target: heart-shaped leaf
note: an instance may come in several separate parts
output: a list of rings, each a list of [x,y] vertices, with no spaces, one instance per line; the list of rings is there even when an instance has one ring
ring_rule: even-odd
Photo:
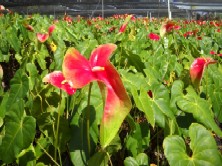
[[[2,160],[6,163],[10,163],[14,161],[17,155],[24,149],[28,147],[33,140],[35,135],[35,128],[36,124],[34,118],[30,116],[26,116],[24,113],[24,105],[22,100],[20,100],[12,104],[11,108],[7,113],[5,119],[5,135],[2,141],[2,143],[0,147],[0,151],[1,157],[0,155],[0,160]]]
[[[184,141],[181,137],[177,135],[173,135],[166,137],[163,143],[164,153],[171,166],[212,166],[221,165],[222,163],[222,158],[217,148],[216,142],[212,136],[211,132],[207,131],[202,125],[195,123],[194,123],[190,126],[189,131],[189,135],[191,140],[190,144],[190,148],[192,151],[191,155],[186,153],[186,146]]]

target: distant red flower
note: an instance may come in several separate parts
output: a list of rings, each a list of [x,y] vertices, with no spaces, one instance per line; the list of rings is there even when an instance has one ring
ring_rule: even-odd
[[[189,31],[185,33],[182,35],[186,38],[193,35],[193,32]]]
[[[73,22],[72,18],[65,13],[65,16],[64,14],[63,20],[70,24]]]
[[[215,51],[211,50],[210,53],[211,55],[215,55],[217,53]]]
[[[119,30],[119,33],[121,33],[125,32],[128,22],[130,21],[133,16],[134,15],[126,15],[125,18],[126,16],[125,20],[121,26]]]
[[[216,31],[220,33],[221,31],[221,29],[217,29]]]
[[[173,29],[178,30],[181,28],[178,24],[177,26],[176,23],[172,21],[169,21],[165,24],[166,32],[169,32],[173,30]]]
[[[182,29],[181,28],[181,26],[177,25],[175,25],[173,29],[176,30]]]
[[[181,29],[181,26],[178,25],[174,22],[170,20],[169,20],[165,22],[164,22],[161,27],[160,30],[160,36],[163,36],[167,33],[171,32],[173,30],[177,30]]]
[[[151,33],[148,35],[149,39],[157,41],[160,40],[160,36],[154,33]]]
[[[53,24],[57,24],[59,21],[60,20],[57,19],[53,20]]]
[[[34,28],[30,25],[24,25],[26,29],[30,31],[34,31]]]
[[[50,35],[52,35],[53,30],[54,32],[55,27],[54,23],[53,25],[49,26],[48,31],[47,33],[37,33],[36,36],[37,34],[37,39],[42,43],[43,43],[48,39]]]
[[[125,32],[127,25],[128,24],[124,24],[120,27],[119,32],[121,33]]]
[[[54,24],[50,26],[49,25],[48,31],[48,33],[50,36],[55,29],[55,25]]]
[[[206,21],[197,20],[196,23],[201,26],[206,24]]]
[[[214,21],[210,21],[210,25],[217,27],[219,27],[220,24]]]
[[[37,39],[42,43],[43,43],[48,39],[49,35],[48,33],[37,33],[36,36],[37,34]]]
[[[87,20],[87,23],[90,27],[92,24],[93,23],[89,20]]]

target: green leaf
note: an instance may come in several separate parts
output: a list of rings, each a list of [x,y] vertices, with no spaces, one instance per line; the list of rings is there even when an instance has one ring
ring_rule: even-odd
[[[147,166],[148,164],[148,157],[145,153],[141,153],[139,154],[135,157],[136,158],[130,156],[125,158],[124,162],[124,166]]]
[[[96,153],[92,156],[88,162],[88,166],[101,166],[108,165],[108,157],[106,153],[104,152],[98,152]]]
[[[5,93],[0,105],[0,128],[3,124],[3,120],[5,116],[6,109],[9,95],[7,94],[9,93]]]
[[[35,58],[35,61],[36,59],[41,69],[44,70],[46,69],[46,60],[45,59],[48,55],[49,54],[47,49],[45,45],[44,44],[40,44],[40,47]]]
[[[136,158],[137,161],[140,166],[147,166],[148,164],[148,158],[147,154],[143,153],[141,153],[137,155]]]
[[[147,122],[142,122],[139,124],[135,123],[136,128],[134,129],[136,130],[130,129],[132,130],[128,137],[127,137],[126,142],[126,146],[127,150],[133,155],[134,158],[138,153],[140,153],[144,152],[147,147],[147,146],[150,142],[150,132],[148,126],[147,128],[148,124]]]
[[[165,127],[166,118],[174,119],[175,118],[171,107],[170,106],[170,101],[168,89],[165,86],[161,85],[155,84],[152,88],[151,90],[153,94],[153,96],[150,100],[152,105],[151,106],[154,111],[155,119],[157,124],[161,127]]]
[[[139,166],[139,165],[135,158],[134,158],[130,156],[131,157],[126,157],[124,161],[124,166]]]
[[[87,161],[89,158],[87,142],[87,136],[85,131],[86,127],[86,125],[81,117],[79,120],[79,126],[73,125],[71,127],[71,140],[70,138],[69,148],[71,160],[73,164],[73,165],[84,166],[86,165]]]
[[[149,95],[147,94],[147,90],[143,89],[140,90],[140,94],[137,94],[137,89],[132,87],[132,92],[136,105],[138,108],[140,110],[144,112],[146,117],[148,121],[151,125],[153,128],[155,125],[155,123],[154,112],[151,106],[152,105],[150,99]]]
[[[36,158],[33,145],[30,145],[30,147],[26,149],[25,149],[19,154],[17,162],[19,165],[23,165],[30,166],[36,165]]]
[[[33,140],[35,135],[35,127],[36,125],[35,120],[33,117],[27,116],[24,114],[24,105],[22,100],[20,100],[12,104],[12,105],[10,110],[6,113],[5,122],[5,135],[2,141],[2,145],[0,147],[0,159],[4,161],[6,163],[10,163],[14,161],[16,157],[22,150],[23,149],[27,148]]]
[[[29,73],[29,78],[28,76],[29,82],[29,90],[33,90],[34,87],[36,83],[36,80],[39,74],[38,75],[38,71],[35,65],[31,63],[27,63],[26,65],[26,69]]]
[[[37,122],[42,133],[47,133],[49,138],[51,138],[53,141],[53,145],[55,146],[59,146],[61,152],[65,151],[68,140],[69,142],[70,136],[70,128],[68,124],[68,122],[65,118],[61,116],[59,117],[60,119],[59,129],[58,136],[58,144],[56,145],[55,135],[54,134],[56,126],[57,126],[58,114],[57,112],[52,113],[46,112],[48,113],[43,113],[42,115],[37,118]]]
[[[182,97],[180,96],[183,96],[183,91],[184,85],[182,81],[180,80],[176,80],[175,82],[174,80],[171,90],[171,95],[170,104],[173,109],[174,107],[174,111],[176,114],[177,110],[177,105],[176,105],[178,100]]]
[[[206,76],[208,76],[209,77],[205,77],[206,82],[204,87],[209,101],[211,101],[212,105],[212,109],[214,112],[216,118],[221,124],[222,122],[222,101],[221,103],[222,97],[222,77],[221,66],[211,65],[210,67],[209,65],[206,71]]]
[[[58,41],[58,47],[55,52],[54,54],[55,66],[55,70],[62,70],[62,65],[64,56],[66,49],[65,43],[61,40],[57,39]]]
[[[191,113],[192,113],[194,118],[198,121],[205,125],[206,127],[211,129],[212,130],[218,135],[221,137],[222,137],[222,132],[214,120],[213,114],[211,109],[211,105],[205,100],[197,95],[195,91],[192,87],[188,87],[187,90],[187,94],[184,96],[180,98],[181,99],[177,101],[177,103],[180,109],[186,112]]]
[[[15,74],[14,78],[10,81],[10,88],[9,99],[7,104],[6,109],[9,110],[12,104],[16,102],[18,100],[26,96],[27,93],[29,89],[29,81],[26,74],[24,74],[24,71],[19,69]]]
[[[208,166],[212,166],[221,165],[222,163],[222,159],[221,155],[218,150],[216,143],[210,132],[205,129],[202,125],[195,123],[194,123],[190,126],[189,131],[189,135],[191,140],[190,144],[190,148],[192,152],[190,156],[186,153],[186,146],[184,141],[181,136],[175,135],[169,136],[165,138],[163,143],[164,153],[171,166],[203,166],[201,165]]]
[[[10,26],[6,31],[8,32],[6,34],[7,38],[8,42],[9,42],[13,49],[17,52],[19,52],[21,48],[21,44],[19,39],[18,39],[17,35],[16,31],[17,32],[16,28],[14,26]]]
[[[144,112],[147,119],[153,128],[155,124],[154,113],[152,107],[151,109],[151,104],[150,99],[147,93],[147,92],[148,86],[143,75],[139,73],[134,74],[130,73],[125,73],[127,72],[122,71],[123,79],[124,84],[125,82],[127,88],[130,89],[137,107],[139,110]],[[145,88],[143,87],[147,87],[147,88]],[[135,81],[136,80],[138,81]]]
[[[141,60],[141,58],[137,55],[132,53],[128,53],[126,57],[128,60],[128,65],[134,66],[138,72],[139,72],[143,73],[144,71],[143,70],[145,69],[145,65],[144,64]]]

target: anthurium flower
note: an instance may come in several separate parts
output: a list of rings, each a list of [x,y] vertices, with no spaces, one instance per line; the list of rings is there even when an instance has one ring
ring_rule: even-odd
[[[42,43],[43,43],[48,39],[49,35],[48,33],[37,33],[37,39]]]
[[[125,24],[121,25],[121,26],[119,30],[119,33],[121,33],[125,32],[127,25],[128,24]]]
[[[63,20],[67,22],[69,24],[71,24],[73,21],[71,17],[66,14],[65,13]]]
[[[80,52],[73,48],[68,49],[64,58],[62,68],[63,72],[55,73],[59,75],[59,81],[52,81],[55,79],[54,74],[49,74],[49,79],[46,75],[46,81],[60,88],[67,91],[67,87],[62,87],[63,83],[69,87],[76,89],[81,88],[93,81],[97,81],[101,91],[102,96],[105,101],[104,112],[101,124],[100,125],[100,142],[103,148],[107,147],[117,133],[124,119],[130,111],[131,107],[131,102],[124,87],[120,77],[117,71],[114,67],[110,62],[109,59],[112,53],[116,48],[116,44],[104,44],[93,50],[88,61]]]
[[[33,26],[29,25],[24,25],[26,29],[30,31],[34,31],[34,30]]]
[[[161,37],[165,35],[167,33],[171,32],[173,30],[178,30],[182,28],[178,25],[176,25],[176,23],[170,20],[167,21],[162,23],[162,25],[160,29],[160,35]]]
[[[159,35],[154,33],[151,33],[148,35],[149,39],[157,41],[160,40],[160,36]]]
[[[196,58],[192,64],[190,68],[190,74],[191,80],[195,88],[198,88],[200,84],[204,71],[205,67],[209,65],[209,64],[213,64],[217,62],[213,59],[211,58],[207,58],[201,57],[200,58]]]
[[[127,25],[130,20],[133,16],[134,15],[128,15],[125,20],[123,24],[121,26],[119,30],[119,33],[121,33],[125,32]]]
[[[51,83],[50,84],[59,88],[63,90],[70,95],[74,94],[76,91],[76,89],[72,88],[72,83],[65,80],[65,77],[64,77],[62,72],[60,71],[55,71],[53,72],[48,74],[43,78],[43,82],[47,83]]]
[[[210,53],[211,55],[215,55],[217,53],[215,51],[211,50]]]
[[[50,25],[48,29],[48,33],[50,36],[55,29],[55,25],[53,24],[54,25]]]
[[[53,30],[54,32],[55,27],[54,23],[53,25],[49,26],[48,31],[48,33],[37,33],[36,36],[37,34],[37,39],[42,43],[44,43],[49,37],[50,35],[51,37]]]

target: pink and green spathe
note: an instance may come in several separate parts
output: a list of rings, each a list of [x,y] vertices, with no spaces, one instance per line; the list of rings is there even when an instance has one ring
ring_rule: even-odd
[[[43,81],[51,84],[64,90],[69,94],[74,94],[76,89],[81,88],[93,81],[97,81],[101,91],[102,96],[105,101],[104,111],[102,121],[100,125],[100,142],[103,148],[109,145],[117,133],[123,121],[129,112],[131,108],[131,101],[127,93],[121,80],[120,76],[115,68],[111,63],[109,59],[111,55],[116,48],[116,45],[111,43],[107,44],[104,44],[93,50],[88,61],[82,54],[74,48],[71,48],[67,50],[63,63],[62,68],[62,72],[58,71],[55,71],[46,75]],[[56,78],[54,74],[57,74]],[[55,78],[57,81],[54,81]],[[59,75],[59,79],[57,76]]]
[[[210,64],[213,64],[217,62],[214,59],[210,58],[199,57],[198,59],[197,57],[191,65],[190,70],[190,77],[193,84],[195,88],[199,88],[201,82],[201,78],[202,79],[205,68],[206,67]]]

